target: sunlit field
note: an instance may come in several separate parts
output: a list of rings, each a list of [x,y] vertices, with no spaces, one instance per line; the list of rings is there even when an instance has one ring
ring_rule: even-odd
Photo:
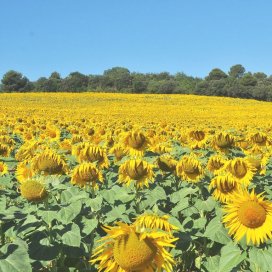
[[[24,93],[0,95],[0,263],[0,271],[22,272],[39,271],[103,271],[111,272],[196,271],[271,271],[272,255],[272,161],[272,103],[241,99],[182,95],[115,94],[102,93]]]

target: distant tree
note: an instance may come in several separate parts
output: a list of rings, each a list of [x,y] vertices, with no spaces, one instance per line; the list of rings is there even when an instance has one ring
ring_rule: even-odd
[[[240,83],[244,86],[256,86],[258,81],[257,80],[251,73],[247,73],[240,79]]]
[[[234,65],[230,68],[229,75],[231,77],[236,78],[240,78],[244,75],[245,71],[245,68],[240,64],[236,64],[238,65]]]
[[[77,72],[71,72],[66,78],[62,80],[61,85],[61,91],[72,92],[76,92],[87,91],[89,81],[89,77],[81,73]]]
[[[113,87],[114,87],[116,91],[120,91],[123,89],[130,88],[132,84],[130,72],[127,68],[119,67],[114,67],[112,68],[104,71],[104,72],[103,76],[107,78],[108,78],[109,83],[110,81],[113,83]]]
[[[32,90],[33,88],[33,84],[29,81],[27,77],[23,76],[21,73],[11,70],[10,70],[3,76],[2,81],[2,91],[5,92],[27,92]]]
[[[226,73],[221,70],[221,69],[216,68],[212,70],[206,78],[206,80],[218,80],[223,79],[228,77]]]
[[[62,80],[61,79],[61,75],[57,72],[52,72],[49,78],[50,79]]]
[[[267,75],[265,73],[261,72],[257,72],[252,75],[258,80],[263,80],[267,78]]]

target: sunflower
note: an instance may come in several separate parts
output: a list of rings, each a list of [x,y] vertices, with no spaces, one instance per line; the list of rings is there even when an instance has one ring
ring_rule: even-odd
[[[124,149],[123,145],[121,144],[115,144],[109,151],[110,154],[114,154],[115,158],[116,161],[120,161],[123,157],[127,155],[128,151]]]
[[[156,219],[157,224],[153,224],[152,228],[147,229],[141,226],[149,225],[151,227],[148,218],[147,223],[143,222],[145,219],[130,225],[120,222],[119,222],[113,227],[107,226],[103,228],[106,231],[107,235],[101,239],[103,243],[98,247],[95,250],[90,262],[93,264],[98,263],[98,271],[119,272],[133,272],[131,271],[145,272],[164,271],[169,272],[174,271],[172,267],[175,263],[171,254],[169,253],[167,248],[171,248],[175,247],[173,243],[178,239],[173,237],[172,233],[164,232],[159,226],[170,226],[167,224],[159,224],[159,218]]]
[[[207,168],[208,170],[216,175],[222,170],[227,161],[225,158],[219,155],[213,155],[215,156],[211,156],[208,161]]]
[[[154,182],[153,181],[154,173],[152,169],[152,165],[149,164],[145,161],[141,159],[132,159],[125,162],[120,166],[119,171],[119,182],[122,183],[126,184],[129,186],[133,179],[136,183],[136,187],[139,188],[143,188],[144,186],[149,187],[148,181]]]
[[[59,143],[60,145],[60,149],[65,151],[65,153],[70,154],[71,154],[72,147],[71,140],[69,139],[65,139]]]
[[[11,149],[8,145],[0,143],[0,157],[9,157],[11,150]]]
[[[267,134],[260,132],[256,132],[258,133],[251,134],[249,138],[252,143],[257,145],[259,146],[263,146],[267,145],[268,141],[268,137]]]
[[[190,130],[188,134],[189,146],[193,149],[201,148],[204,147],[207,141],[207,134],[202,130]]]
[[[67,172],[68,168],[66,163],[62,157],[54,152],[48,149],[37,155],[31,161],[33,171],[36,173],[42,173],[45,175],[64,174]]]
[[[20,161],[32,159],[35,155],[37,150],[40,145],[40,143],[36,141],[31,141],[23,144],[18,150],[15,156],[16,160]]]
[[[0,162],[0,176],[2,176],[8,173],[8,167],[6,163]]]
[[[223,218],[223,222],[229,230],[229,234],[234,235],[234,239],[239,242],[246,235],[246,240],[249,245],[251,241],[255,245],[259,245],[272,237],[272,203],[264,199],[262,193],[257,195],[252,189],[251,193],[244,191],[233,195],[232,201],[228,203],[224,206],[223,211],[225,214]]]
[[[224,152],[228,151],[228,149],[234,146],[235,142],[234,137],[228,133],[226,132],[220,132],[219,134],[215,135],[212,139],[211,144],[214,149],[220,151]]]
[[[85,143],[81,146],[83,147],[77,151],[78,153],[77,157],[79,162],[97,162],[97,165],[101,168],[108,168],[109,166],[109,161],[106,153],[104,149],[98,146],[96,146],[91,144]]]
[[[149,141],[147,137],[142,131],[137,130],[133,130],[124,134],[122,141],[126,149],[129,151],[130,155],[143,156],[144,153],[146,149],[149,144]]]
[[[54,127],[47,127],[45,133],[45,134],[48,139],[58,141],[60,138],[60,130],[58,128]]]
[[[269,156],[264,154],[260,154],[262,155],[253,155],[247,156],[247,161],[257,170],[260,175],[265,175],[266,173],[266,166],[269,160]]]
[[[169,220],[169,216],[167,215],[160,216],[156,214],[142,214],[144,215],[140,215],[136,218],[135,223],[140,229],[144,228],[151,229],[160,229],[169,233],[170,234],[171,234],[173,230],[178,230],[179,228],[169,223],[168,218]]]
[[[162,172],[169,172],[174,173],[176,169],[177,161],[174,159],[169,155],[163,155],[157,158],[157,164],[159,168]]]
[[[176,170],[177,176],[181,178],[186,181],[194,182],[198,182],[204,175],[204,170],[201,165],[199,161],[192,156],[191,156],[185,155],[187,156],[183,156],[181,160],[177,163]]]
[[[215,199],[221,202],[228,202],[232,199],[233,193],[237,193],[241,191],[242,187],[240,183],[235,180],[231,175],[224,175],[222,176],[218,176],[213,178],[210,183],[209,188],[209,190],[213,190],[212,194]]]
[[[21,183],[27,180],[27,179],[31,179],[34,175],[34,171],[32,169],[30,164],[24,161],[25,162],[21,162],[17,165],[16,174],[16,179]]]
[[[232,177],[239,181],[239,182],[245,184],[243,185],[248,186],[253,178],[255,172],[255,168],[250,164],[246,158],[234,158],[226,163],[224,170],[228,173],[232,175]]]
[[[98,186],[97,182],[103,182],[103,177],[101,171],[92,163],[87,162],[83,162],[75,167],[72,174],[71,183],[77,185],[81,187],[87,187],[85,186],[90,185],[94,188],[98,188]]]
[[[47,197],[48,193],[44,185],[40,181],[31,179],[22,183],[20,187],[20,191],[22,196],[29,201],[31,201],[38,202],[43,200]]]

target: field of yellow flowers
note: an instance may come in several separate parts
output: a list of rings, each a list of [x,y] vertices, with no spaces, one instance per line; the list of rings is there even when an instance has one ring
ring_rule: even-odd
[[[11,272],[52,271],[56,272],[89,271],[121,272],[190,271],[271,271],[272,251],[272,103],[240,99],[183,95],[112,94],[98,93],[29,93],[25,94],[1,94],[0,113],[0,271]]]

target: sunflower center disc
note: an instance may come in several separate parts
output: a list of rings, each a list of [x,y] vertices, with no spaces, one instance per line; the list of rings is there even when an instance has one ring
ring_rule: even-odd
[[[266,219],[266,211],[263,206],[258,203],[254,201],[248,201],[243,203],[238,211],[238,216],[242,224],[250,228],[257,228],[261,226],[262,226]]]
[[[147,266],[151,264],[156,254],[157,249],[148,238],[144,239],[145,240],[140,241],[139,235],[132,231],[130,234],[122,236],[121,238],[115,241],[113,251],[114,258],[118,265],[123,269],[127,271],[141,271]]]
[[[222,193],[229,193],[236,187],[235,184],[236,183],[230,183],[226,181],[222,182],[218,188]]]

